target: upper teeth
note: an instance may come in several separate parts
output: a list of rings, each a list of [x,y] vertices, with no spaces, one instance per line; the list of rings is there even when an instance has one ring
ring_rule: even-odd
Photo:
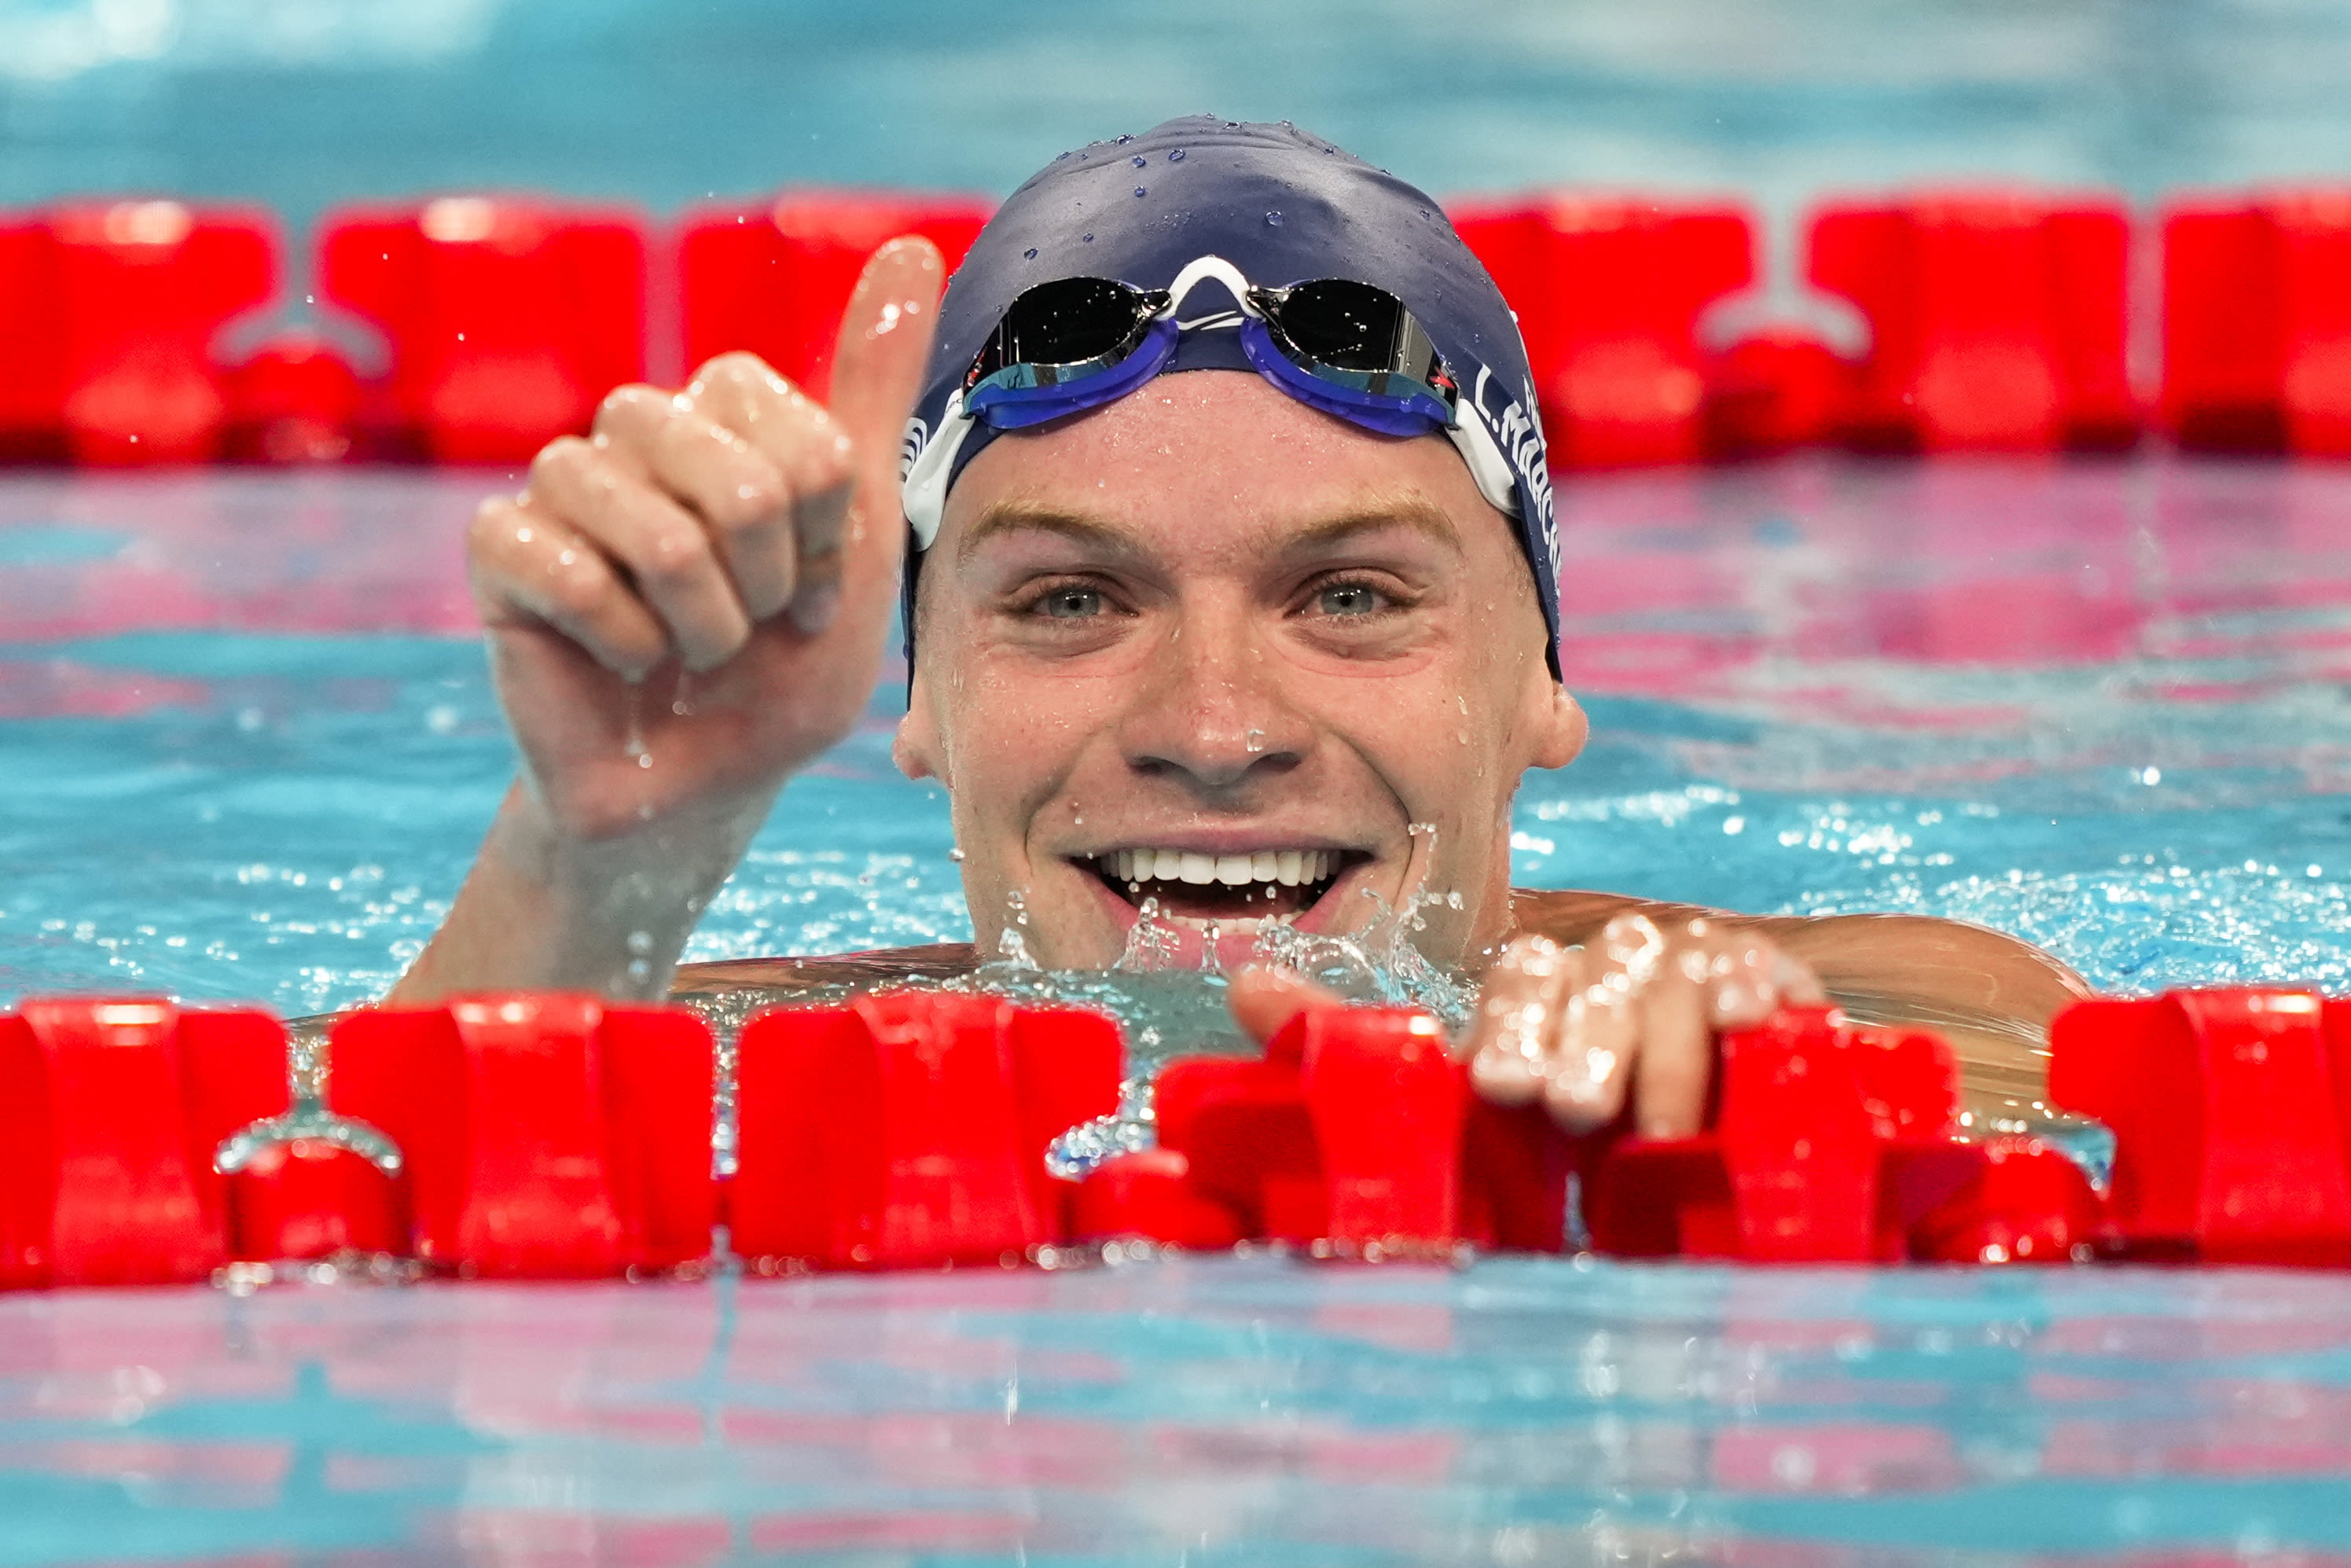
[[[1237,885],[1252,883],[1310,884],[1325,880],[1336,871],[1341,852],[1318,850],[1270,851],[1219,855],[1165,849],[1116,850],[1097,857],[1114,880],[1138,883],[1150,880]]]

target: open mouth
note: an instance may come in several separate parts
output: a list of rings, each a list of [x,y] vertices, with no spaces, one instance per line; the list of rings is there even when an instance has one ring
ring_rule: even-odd
[[[1179,919],[1229,922],[1272,920],[1289,923],[1314,905],[1348,870],[1370,857],[1363,852],[1324,849],[1285,850],[1221,854],[1159,848],[1113,850],[1079,861],[1126,901],[1139,908],[1145,899],[1155,900],[1162,914]]]

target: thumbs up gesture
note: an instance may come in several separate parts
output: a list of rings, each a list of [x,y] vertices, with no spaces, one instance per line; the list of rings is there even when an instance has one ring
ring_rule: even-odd
[[[740,798],[767,800],[779,783],[849,731],[872,691],[896,592],[904,533],[897,496],[899,441],[923,373],[943,267],[928,242],[907,238],[886,246],[870,261],[844,319],[830,410],[747,354],[726,354],[701,367],[681,392],[625,385],[603,401],[590,436],[559,438],[538,455],[522,495],[484,503],[468,538],[472,584],[489,638],[496,688],[523,752],[527,781],[559,831],[593,840],[636,831],[640,824]]]
[[[560,437],[538,455],[522,494],[484,503],[468,534],[468,565],[498,695],[522,753],[523,768],[443,930],[392,994],[406,1002],[460,989],[558,985],[656,996],[704,902],[737,862],[783,783],[854,727],[875,685],[899,582],[905,533],[898,489],[899,444],[926,361],[945,267],[928,241],[906,237],[884,246],[869,262],[843,319],[829,409],[747,354],[726,354],[701,367],[680,392],[626,385],[604,400],[589,437]]]

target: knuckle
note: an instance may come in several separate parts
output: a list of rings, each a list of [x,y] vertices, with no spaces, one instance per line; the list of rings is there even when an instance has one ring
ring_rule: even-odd
[[[594,620],[605,608],[614,587],[607,575],[582,561],[558,569],[549,586],[549,596],[554,614],[568,622],[580,624]]]
[[[563,435],[549,442],[534,455],[529,470],[533,484],[563,483],[582,477],[596,460],[595,449],[586,439],[574,435]]]
[[[739,392],[765,392],[772,395],[789,395],[799,389],[756,354],[740,349],[717,355],[699,367],[692,379],[695,389],[718,388]]]
[[[622,428],[644,422],[648,415],[659,413],[671,402],[671,395],[645,383],[627,383],[614,389],[600,402],[591,427],[597,434],[612,434]]]
[[[688,525],[674,524],[652,530],[645,540],[642,559],[635,563],[638,574],[650,589],[664,592],[681,590],[701,579],[712,564],[708,539],[700,530]]]

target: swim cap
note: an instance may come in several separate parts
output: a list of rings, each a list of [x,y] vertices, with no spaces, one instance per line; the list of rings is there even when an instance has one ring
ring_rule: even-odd
[[[904,578],[904,626],[911,670],[915,581],[947,485],[998,433],[961,412],[961,395],[976,360],[1019,295],[1041,283],[1099,277],[1163,291],[1202,257],[1222,257],[1255,286],[1278,288],[1322,279],[1348,279],[1387,291],[1414,315],[1458,384],[1457,420],[1506,464],[1510,518],[1532,571],[1557,674],[1560,624],[1558,541],[1545,446],[1522,340],[1501,294],[1433,200],[1414,187],[1292,126],[1190,117],[1170,120],[1147,132],[1065,152],[1015,191],[986,225],[946,289],[925,378],[902,450],[902,476],[916,476],[919,493],[907,496],[913,538]],[[1164,370],[1253,369],[1235,331],[1186,330]]]

